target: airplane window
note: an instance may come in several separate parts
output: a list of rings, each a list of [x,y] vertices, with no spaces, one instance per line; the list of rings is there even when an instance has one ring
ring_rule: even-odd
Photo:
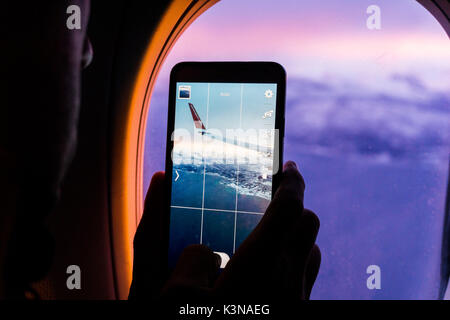
[[[286,135],[284,159],[296,161],[306,181],[305,206],[316,212],[322,222],[317,242],[322,252],[322,264],[311,299],[434,299],[438,298],[441,243],[449,163],[450,137],[450,42],[445,32],[433,16],[417,2],[408,0],[347,1],[335,0],[313,1],[284,0],[276,1],[246,0],[230,0],[217,3],[196,20],[177,41],[161,70],[154,89],[148,116],[144,165],[144,190],[147,190],[152,174],[164,168],[169,76],[171,68],[180,61],[201,61],[262,60],[280,62],[287,71]],[[380,268],[380,289],[367,287],[368,267],[374,265]]]

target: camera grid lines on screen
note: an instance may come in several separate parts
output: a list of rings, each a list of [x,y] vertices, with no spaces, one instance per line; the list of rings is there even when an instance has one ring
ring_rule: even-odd
[[[220,133],[234,130],[238,132],[274,129],[275,123],[274,119],[276,84],[203,83],[178,83],[178,93],[183,88],[189,88],[189,98],[177,96],[175,120],[175,132],[183,132],[179,134],[174,133],[172,196],[171,205],[170,250],[178,252],[192,241],[209,246],[215,251],[222,252],[231,256],[259,222],[270,200],[271,194],[271,172],[273,150],[258,146],[259,140],[252,140],[245,136],[245,141],[238,135],[230,137]],[[173,240],[173,236],[187,233],[183,229],[190,228],[191,235],[186,235],[186,240]],[[232,154],[231,160],[217,151],[222,149]],[[251,157],[264,159],[259,163],[251,163]],[[187,216],[190,212],[192,216],[190,222]],[[181,225],[177,219],[186,221]]]

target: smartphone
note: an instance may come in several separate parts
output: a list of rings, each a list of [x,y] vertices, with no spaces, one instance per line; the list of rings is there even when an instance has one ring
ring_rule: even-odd
[[[239,246],[258,224],[271,200],[279,184],[282,168],[284,128],[286,73],[282,66],[273,62],[181,62],[172,69],[170,80],[168,126],[166,157],[167,205],[169,211],[168,268],[173,269],[183,249],[191,244],[204,244],[222,257],[221,269],[225,266]]]

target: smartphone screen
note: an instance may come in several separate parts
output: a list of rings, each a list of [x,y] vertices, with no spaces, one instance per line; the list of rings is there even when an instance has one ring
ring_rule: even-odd
[[[183,249],[190,244],[204,244],[220,255],[224,266],[240,245],[260,221],[272,197],[272,176],[277,170],[277,149],[275,143],[278,133],[276,129],[277,83],[256,83],[176,82],[176,88],[172,158],[172,177],[170,194],[169,267],[174,267]]]

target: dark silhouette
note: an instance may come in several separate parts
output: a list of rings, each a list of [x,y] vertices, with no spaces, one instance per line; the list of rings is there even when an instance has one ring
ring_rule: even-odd
[[[130,290],[129,299],[162,298],[203,300],[237,298],[292,299],[308,299],[319,270],[321,259],[320,251],[315,242],[319,227],[319,220],[313,212],[304,208],[303,203],[305,183],[294,162],[289,161],[284,165],[282,182],[259,224],[238,249],[225,268],[218,276],[220,257],[214,254],[211,249],[203,245],[191,245],[183,251],[176,266],[171,275],[167,273],[166,249],[164,245],[168,235],[168,215],[164,200],[164,172],[159,172],[153,176],[145,202],[144,214],[137,230],[134,241],[134,259],[133,280]]]
[[[78,135],[77,129],[81,95],[80,91],[82,70],[89,62],[92,55],[86,34],[90,0],[32,2],[7,1],[1,19],[2,29],[8,30],[6,45],[8,49],[3,51],[2,61],[6,68],[4,79],[7,84],[7,103],[0,117],[0,221],[0,297],[19,299],[38,297],[29,283],[42,279],[50,268],[54,249],[54,241],[45,224],[46,219],[54,209],[60,196],[62,182],[75,153]],[[82,15],[82,30],[71,31],[66,28],[66,9],[70,4],[80,6]]]

